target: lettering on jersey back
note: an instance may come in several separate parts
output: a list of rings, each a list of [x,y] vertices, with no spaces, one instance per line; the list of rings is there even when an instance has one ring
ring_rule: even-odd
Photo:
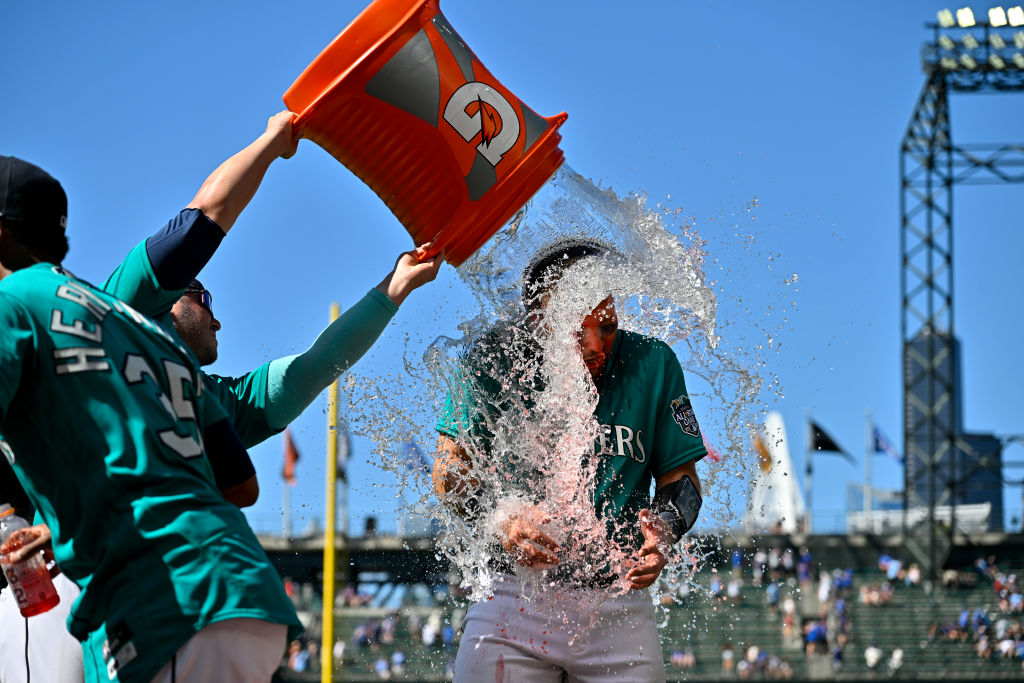
[[[112,308],[98,296],[81,285],[73,282],[68,282],[60,286],[57,291],[56,296],[63,299],[76,303],[84,307],[101,323]]]
[[[102,343],[102,328],[94,324],[91,325],[81,320],[73,320],[70,325],[64,321],[64,312],[59,309],[52,309],[50,330],[56,332],[83,338],[98,344]]]
[[[73,347],[71,348],[56,349],[52,352],[55,363],[54,370],[57,375],[96,371],[105,371],[111,369],[105,350],[101,347]],[[71,361],[65,363],[61,361]]]

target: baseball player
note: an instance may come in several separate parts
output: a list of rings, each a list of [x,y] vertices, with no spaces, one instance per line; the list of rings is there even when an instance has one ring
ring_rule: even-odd
[[[242,461],[249,459],[225,413],[203,383],[195,356],[163,328],[115,298],[74,277],[59,265],[66,253],[66,197],[58,182],[36,166],[11,156],[0,160],[0,325],[5,331],[0,343],[0,447],[53,536],[54,556],[64,572],[84,589],[72,608],[68,630],[82,641],[86,681],[268,680],[279,663],[289,630],[297,633],[301,626],[277,576],[238,508],[228,503],[217,489],[207,454],[213,452]]]
[[[291,129],[292,113],[284,111],[270,118],[266,132],[245,149],[228,159],[210,175],[188,207],[165,226],[133,249],[101,287],[176,332],[204,366],[216,361],[218,321],[213,315],[212,296],[194,276],[207,263],[257,189],[271,162],[278,157],[288,158],[296,151]],[[277,359],[235,379],[201,373],[204,383],[216,395],[248,448],[279,432],[305,409],[321,391],[363,355],[383,330],[410,292],[435,277],[444,255],[420,263],[414,251],[400,255],[391,274],[326,329],[306,353]],[[243,507],[254,503],[259,491],[251,461],[210,459],[217,484],[227,500]],[[74,671],[75,665],[59,658],[51,647],[35,667]],[[53,611],[60,612],[69,607],[77,592],[71,583],[58,579],[65,605]],[[24,553],[45,544],[49,534],[44,525],[38,525],[40,536]],[[6,486],[16,496],[18,487]]]
[[[206,180],[188,207],[129,254],[126,260],[133,259],[137,269],[120,278],[112,278],[102,287],[139,311],[155,316],[165,316],[176,296],[164,293],[160,288],[181,289],[205,265],[241,211],[253,196],[270,164],[278,157],[288,158],[296,151],[291,128],[292,115],[287,111],[270,118],[265,132],[249,145],[219,166]],[[69,683],[82,680],[82,647],[62,626],[80,589],[53,563],[53,580],[62,601],[57,607],[29,619],[20,617],[11,591],[0,591],[0,634],[10,646],[26,653],[25,658],[0,658],[0,682],[17,683],[30,680],[33,673],[37,680],[56,680]],[[249,459],[222,459],[213,451],[211,462],[218,486],[227,501],[239,506],[253,505],[258,493],[255,471]],[[31,518],[33,507],[6,460],[0,460],[0,501],[11,502],[19,512]],[[50,547],[51,533],[44,523],[33,526],[34,539],[17,551],[18,557]],[[220,224],[213,223],[208,214],[216,217]]]
[[[488,566],[498,575],[493,598],[472,605],[468,612],[455,666],[455,680],[578,681],[664,681],[664,664],[650,597],[644,589],[653,584],[666,564],[671,547],[695,522],[701,505],[700,484],[694,465],[706,454],[677,358],[664,342],[619,329],[613,297],[606,297],[584,318],[578,337],[579,355],[599,395],[594,417],[602,429],[594,451],[599,456],[592,505],[606,526],[608,542],[636,558],[622,576],[567,539],[562,543],[548,531],[551,509],[534,496],[542,487],[530,484],[531,473],[514,469],[515,454],[495,453],[491,447],[502,409],[529,413],[543,387],[535,378],[508,389],[510,369],[527,357],[541,362],[539,347],[529,340],[545,333],[544,314],[554,287],[568,268],[581,261],[609,257],[607,247],[586,241],[563,241],[540,253],[524,274],[524,299],[528,317],[517,330],[492,331],[469,356],[468,368],[460,380],[464,395],[450,393],[437,426],[440,437],[433,478],[437,495],[482,528],[489,529],[499,540]],[[474,469],[495,466],[497,459],[508,459],[521,483],[514,496],[483,489]],[[550,593],[524,600],[524,574],[541,572],[539,585],[552,587]],[[517,510],[503,511],[498,523],[488,519],[499,496],[519,501]],[[656,487],[653,502],[649,493],[652,479]]]

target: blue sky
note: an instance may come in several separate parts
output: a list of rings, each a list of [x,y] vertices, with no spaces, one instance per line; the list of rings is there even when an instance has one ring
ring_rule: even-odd
[[[759,314],[778,325],[779,350],[766,357],[784,397],[763,396],[767,407],[784,413],[796,468],[802,470],[806,410],[861,461],[866,408],[896,444],[901,445],[898,145],[924,82],[919,49],[941,3],[929,2],[545,2],[529,0],[508,4],[445,0],[441,10],[486,66],[533,109],[546,116],[568,111],[561,147],[574,170],[622,193],[640,191],[693,217],[697,232],[709,240],[710,255],[734,265],[721,284],[754,312],[738,317],[736,345],[756,337]],[[71,270],[99,282],[130,248],[186,205],[211,169],[260,133],[294,78],[363,7],[362,2],[204,2],[17,3],[3,10],[4,39],[0,44],[4,93],[0,117],[0,151],[33,160],[61,180],[70,195]],[[292,160],[278,162],[204,274],[223,324],[216,373],[236,375],[270,359],[304,349],[325,324],[330,300],[350,306],[390,268],[397,253],[410,246],[407,234],[374,194],[324,151],[306,140]],[[1019,311],[1022,187],[958,187],[955,196],[955,327],[963,343],[964,415],[968,430],[1024,434],[1018,347],[1024,326]],[[952,120],[956,144],[1024,139],[1024,95],[953,95]],[[432,339],[438,313],[455,277],[449,268],[432,287],[413,294],[359,371],[393,363],[407,338]],[[324,418],[321,400],[293,425],[302,458],[292,499],[296,530],[322,514]],[[384,529],[394,528],[392,476],[372,466],[371,443],[357,438],[351,469],[354,529],[366,514],[377,514]],[[820,529],[839,524],[847,481],[861,481],[864,468],[824,455],[816,461],[814,508]],[[263,493],[249,517],[258,530],[280,529],[280,438],[253,449]],[[893,460],[875,458],[875,486],[899,488],[903,474]],[[1006,506],[1020,516],[1021,489],[1007,489]],[[780,273],[798,273],[796,292],[779,289]],[[1023,460],[1020,445],[1003,454],[1007,460]],[[755,236],[742,245],[734,233]]]

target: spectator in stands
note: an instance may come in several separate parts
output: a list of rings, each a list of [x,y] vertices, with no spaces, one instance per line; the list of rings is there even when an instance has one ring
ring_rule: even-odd
[[[308,664],[308,652],[302,646],[299,640],[294,640],[290,643],[289,650],[289,668],[294,671],[299,672],[303,672],[307,670]]]
[[[819,574],[818,596],[817,595],[821,613],[824,614],[826,607],[832,596],[833,582],[832,574],[828,570],[822,569]]]
[[[841,672],[843,664],[843,648],[837,645],[832,649],[832,668],[834,674],[838,674]]]
[[[882,650],[873,642],[864,650],[865,664],[872,672],[876,672],[884,654]]]
[[[712,599],[719,599],[723,597],[724,587],[721,579],[717,572],[717,569],[712,569],[712,575],[709,584],[709,589]]]
[[[335,643],[332,650],[333,658],[337,666],[340,665],[344,665],[345,659],[346,642],[343,638],[338,638]]]
[[[421,635],[423,644],[429,648],[442,644],[439,638],[441,634],[441,621],[439,612],[433,612],[428,618],[422,629]]]
[[[783,572],[788,575],[793,575],[795,571],[795,565],[794,552],[792,548],[787,548],[782,554],[781,560]]]
[[[920,585],[922,578],[920,566],[913,562],[908,568],[906,573],[905,582],[907,586],[915,587]]]
[[[697,669],[697,662],[695,653],[692,647],[686,647],[683,651],[680,666],[683,670],[691,671]]]
[[[825,624],[819,620],[810,620],[804,624],[804,637],[806,654],[810,656],[815,654],[827,652],[827,632]]]
[[[794,632],[796,621],[796,605],[795,601],[790,595],[783,602],[783,634],[785,638],[792,639]]]
[[[320,672],[320,661],[319,646],[317,642],[311,639],[306,645],[307,665],[306,670],[310,672]]]
[[[754,553],[752,569],[753,580],[753,584],[757,586],[761,585],[767,568],[768,560],[768,553],[762,548],[758,548]]]
[[[900,670],[903,664],[903,652],[902,648],[897,647],[892,652],[887,665],[890,677],[895,677]]]
[[[378,678],[382,680],[387,680],[391,679],[390,663],[384,656],[380,656],[375,660],[374,669]]]
[[[982,659],[988,659],[992,657],[993,653],[990,644],[988,636],[983,633],[978,639],[975,646],[977,656]]]
[[[405,656],[403,651],[399,650],[395,650],[392,654],[391,659],[391,673],[396,677],[401,677],[405,671]]]
[[[780,593],[779,584],[773,581],[766,586],[765,593],[765,598],[770,610],[773,614],[777,612],[779,607]]]
[[[778,546],[770,548],[768,555],[768,563],[769,577],[775,582],[779,577],[781,561],[781,550]]]
[[[386,616],[381,625],[381,643],[386,646],[391,646],[394,642],[396,623],[394,615],[390,614]]]
[[[811,582],[813,574],[812,567],[812,555],[808,547],[801,547],[797,563],[797,577],[802,589]]]
[[[723,674],[731,674],[735,667],[735,663],[734,659],[735,655],[733,647],[730,642],[726,642],[723,646],[721,652],[721,670]]]
[[[727,584],[727,595],[731,603],[737,606],[741,604],[742,600],[742,592],[743,580],[737,576],[732,577]]]
[[[742,570],[742,551],[738,548],[734,548],[731,553],[731,572],[733,576],[737,576]]]

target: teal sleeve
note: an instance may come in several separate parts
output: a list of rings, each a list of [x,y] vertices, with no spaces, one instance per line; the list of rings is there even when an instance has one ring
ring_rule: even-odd
[[[133,248],[101,286],[102,290],[127,303],[140,312],[159,321],[164,322],[174,304],[183,293],[184,289],[163,290],[158,281],[147,252],[145,242],[141,242]]]
[[[325,329],[310,348],[304,353],[274,360],[269,365],[266,412],[268,425],[281,430],[297,417],[321,392],[364,355],[376,340],[397,311],[397,306],[384,293],[372,288],[368,294]]]
[[[212,393],[223,408],[246,448],[250,448],[262,442],[281,431],[283,427],[275,428],[268,425],[267,412],[267,393],[269,369],[270,363],[266,363],[240,377],[225,377],[214,375],[204,375],[205,387]]]
[[[460,375],[455,377],[451,383],[442,409],[435,426],[435,430],[454,439],[462,439],[481,436],[482,417],[476,409],[476,404],[474,400],[472,384],[466,377]]]
[[[664,368],[662,388],[656,406],[654,449],[651,465],[652,475],[656,478],[686,463],[702,459],[707,453],[686,387],[683,372],[675,355],[669,347],[659,342]]]

